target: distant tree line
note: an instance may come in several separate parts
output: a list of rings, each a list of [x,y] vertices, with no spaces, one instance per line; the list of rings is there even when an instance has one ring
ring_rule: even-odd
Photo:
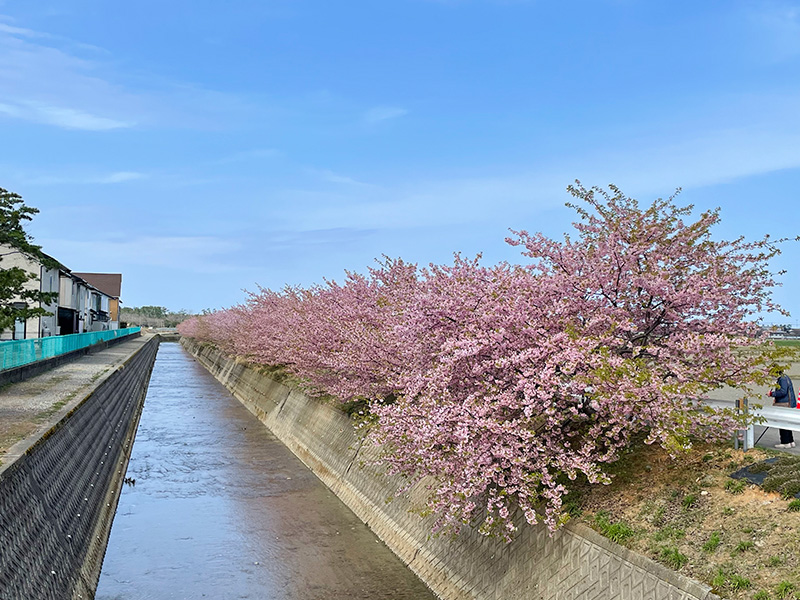
[[[139,307],[122,307],[120,313],[120,320],[130,326],[157,327],[175,327],[179,324],[193,315],[184,309],[177,311],[172,311],[165,307],[159,306],[143,306]]]

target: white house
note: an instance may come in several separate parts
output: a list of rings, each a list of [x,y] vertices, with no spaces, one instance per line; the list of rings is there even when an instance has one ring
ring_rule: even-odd
[[[122,274],[75,273],[65,267],[49,268],[43,264],[41,259],[9,245],[0,244],[0,269],[19,267],[35,276],[25,284],[27,289],[58,293],[57,301],[51,304],[44,304],[40,306],[49,312],[50,316],[38,317],[18,322],[13,329],[0,331],[0,340],[21,339],[116,329],[119,325],[119,298]]]
[[[26,289],[48,292],[59,292],[59,275],[60,269],[45,267],[39,258],[30,255],[10,245],[0,244],[0,269],[6,269],[18,267],[36,276],[25,284]],[[18,321],[12,330],[5,330],[0,332],[0,339],[22,339],[48,336],[57,334],[57,302],[49,305],[43,303],[42,308],[50,312],[51,316],[31,318],[25,321]]]

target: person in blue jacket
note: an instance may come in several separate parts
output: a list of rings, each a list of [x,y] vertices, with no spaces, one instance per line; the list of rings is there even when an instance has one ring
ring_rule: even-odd
[[[780,406],[784,406],[792,408],[796,408],[797,404],[797,400],[791,379],[782,370],[778,370],[777,388],[769,392],[769,396],[774,397],[773,405]],[[793,432],[790,430],[779,429],[780,439],[780,443],[774,446],[777,448],[795,448],[795,443],[793,437]]]

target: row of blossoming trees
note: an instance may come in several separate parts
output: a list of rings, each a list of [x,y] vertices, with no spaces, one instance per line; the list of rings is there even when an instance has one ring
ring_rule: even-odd
[[[730,434],[733,417],[704,410],[692,399],[724,384],[742,387],[765,381],[769,349],[752,320],[757,312],[780,309],[770,299],[775,282],[767,263],[778,251],[768,238],[755,242],[713,240],[709,231],[719,220],[718,211],[705,212],[690,223],[691,207],[677,207],[672,198],[642,208],[612,185],[609,191],[577,185],[568,189],[580,201],[575,234],[560,241],[519,230],[508,242],[521,248],[529,263],[486,266],[456,255],[453,265],[419,266],[388,258],[364,275],[349,272],[344,282],[252,293],[244,304],[184,322],[179,332],[260,364],[281,366],[302,381],[312,393],[326,393],[343,401],[364,400],[372,417],[369,434],[382,446],[389,468],[413,481],[433,475],[429,506],[445,529],[473,522],[484,532],[508,538],[515,529],[514,514],[518,509],[530,524],[542,520],[553,530],[563,521],[562,500],[570,481],[580,476],[594,483],[608,482],[607,469],[636,434],[677,453],[695,438],[711,439]]]

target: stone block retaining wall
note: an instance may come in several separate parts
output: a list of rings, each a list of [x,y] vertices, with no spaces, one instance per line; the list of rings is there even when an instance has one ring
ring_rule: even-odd
[[[0,598],[7,600],[60,600],[93,598],[121,486],[158,346],[158,339],[153,337],[15,461],[0,468]]]
[[[439,596],[447,600],[602,599],[698,600],[715,598],[709,588],[611,542],[584,525],[571,524],[550,537],[544,527],[524,525],[514,541],[509,544],[482,536],[468,527],[458,536],[430,537],[431,517],[424,518],[412,511],[425,505],[425,481],[393,501],[386,502],[402,484],[400,478],[387,476],[381,468],[368,464],[376,449],[362,443],[348,416],[335,407],[274,381],[253,366],[225,355],[216,348],[184,339],[182,344],[288,447]]]

